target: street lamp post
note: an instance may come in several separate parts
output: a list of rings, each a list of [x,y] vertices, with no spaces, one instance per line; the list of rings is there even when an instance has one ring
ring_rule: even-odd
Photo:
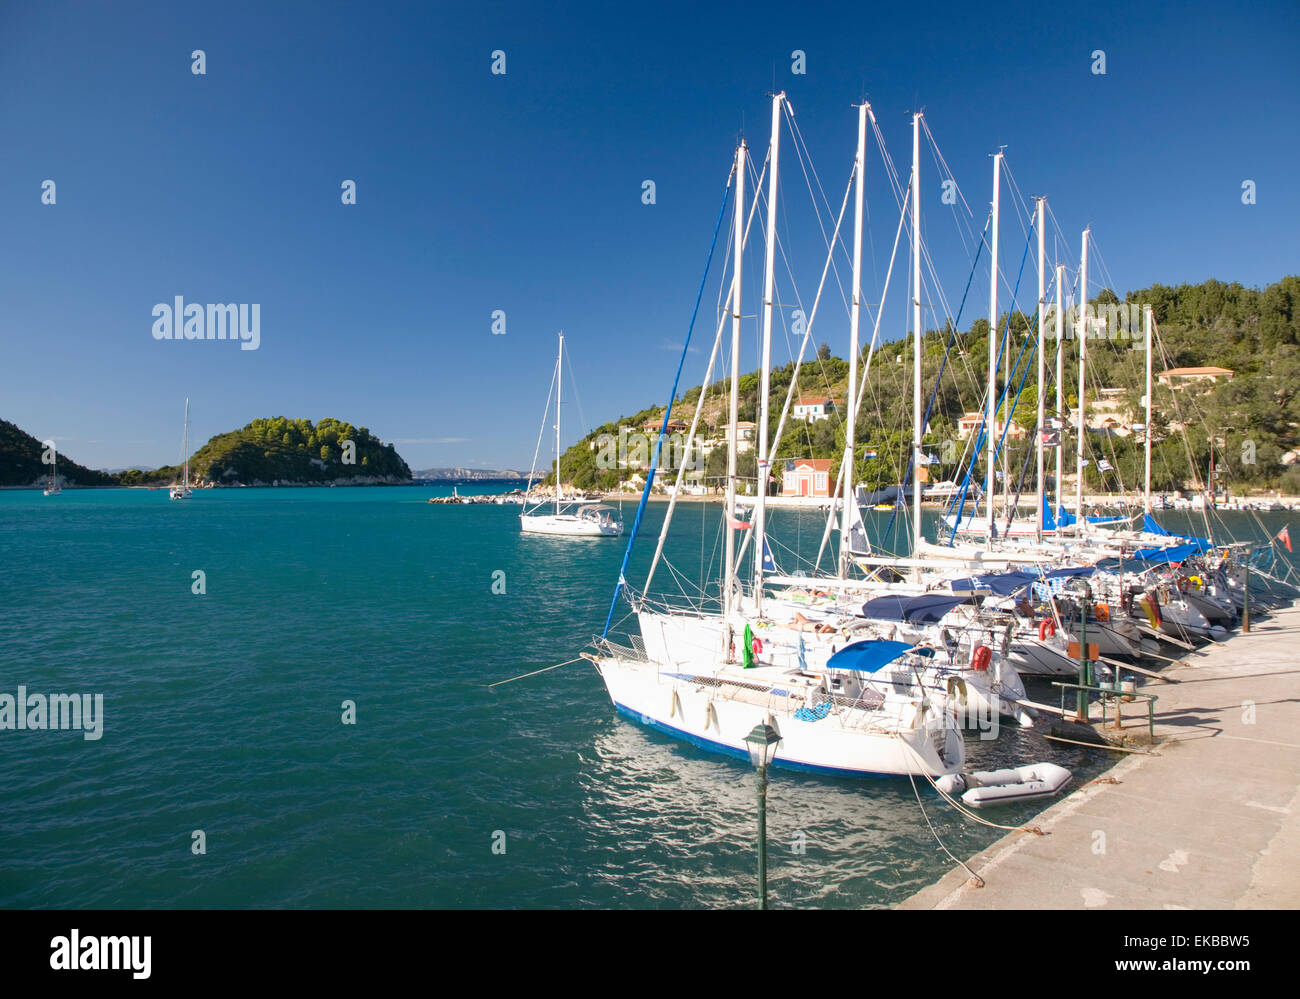
[[[759,909],[767,910],[766,874],[767,862],[766,810],[767,770],[774,758],[777,746],[781,741],[780,734],[769,724],[763,723],[756,726],[745,739],[751,761],[756,768],[758,803],[758,885]]]

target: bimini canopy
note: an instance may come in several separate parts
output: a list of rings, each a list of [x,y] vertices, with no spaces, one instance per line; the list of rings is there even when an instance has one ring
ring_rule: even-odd
[[[866,602],[861,611],[862,616],[880,620],[903,621],[911,623],[932,623],[938,621],[955,607],[970,601],[968,596],[950,596],[939,593],[928,593],[919,595],[907,595],[901,594],[878,597]]]
[[[968,594],[978,592],[982,593],[986,592],[999,596],[1007,596],[1026,586],[1038,578],[1035,574],[1023,572],[1011,572],[1003,574],[993,574],[953,580],[949,583],[953,592]]]
[[[888,640],[864,640],[848,645],[831,656],[827,663],[829,669],[869,672],[875,672],[886,665],[897,660],[911,650],[923,655],[933,656],[934,649],[918,649],[904,642]]]

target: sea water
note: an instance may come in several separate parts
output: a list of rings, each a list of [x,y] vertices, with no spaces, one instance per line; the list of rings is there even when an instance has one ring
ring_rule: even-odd
[[[602,629],[627,539],[560,539],[520,535],[517,505],[428,505],[451,487],[196,490],[190,501],[170,502],[165,490],[71,490],[47,499],[38,491],[0,491],[0,691],[103,696],[100,738],[58,727],[0,731],[0,907],[747,907],[755,891],[756,779],[750,767],[650,731],[616,715],[597,673],[584,661],[491,689],[488,684],[575,658]],[[1002,833],[956,816],[923,782],[826,778],[776,771],[768,791],[769,891],[773,906],[872,907],[897,903],[950,868],[925,819],[955,855],[970,856]],[[996,743],[968,736],[968,765],[976,769],[1053,759],[1089,780],[1113,760],[1102,751],[1063,746],[1007,723]],[[685,587],[718,570],[718,505],[681,504],[666,550]],[[781,511],[771,514],[777,564],[788,572],[795,553],[815,555],[823,533],[823,514]],[[642,581],[667,505],[651,503],[627,578]],[[1042,808],[1042,803],[997,810],[995,821],[1014,825]],[[878,539],[889,514],[868,513],[868,528]],[[1051,686],[1038,686],[1030,696],[1056,702]],[[676,589],[676,576],[660,569],[663,586]]]

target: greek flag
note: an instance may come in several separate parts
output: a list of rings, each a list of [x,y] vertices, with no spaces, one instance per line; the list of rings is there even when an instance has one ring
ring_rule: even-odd
[[[1046,601],[1060,592],[1070,581],[1070,577],[1053,577],[1053,578],[1036,581],[1031,585],[1035,598]]]

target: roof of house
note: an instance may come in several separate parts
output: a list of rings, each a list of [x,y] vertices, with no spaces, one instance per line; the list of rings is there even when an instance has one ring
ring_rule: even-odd
[[[1218,375],[1232,375],[1234,370],[1211,366],[1185,367],[1169,369],[1161,373],[1161,377],[1170,376]]]
[[[811,406],[824,405],[835,401],[827,397],[818,396],[814,397],[800,397],[796,405],[803,406]]]
[[[818,472],[828,472],[832,464],[832,459],[798,459],[788,464],[787,471],[796,470],[806,467]]]

